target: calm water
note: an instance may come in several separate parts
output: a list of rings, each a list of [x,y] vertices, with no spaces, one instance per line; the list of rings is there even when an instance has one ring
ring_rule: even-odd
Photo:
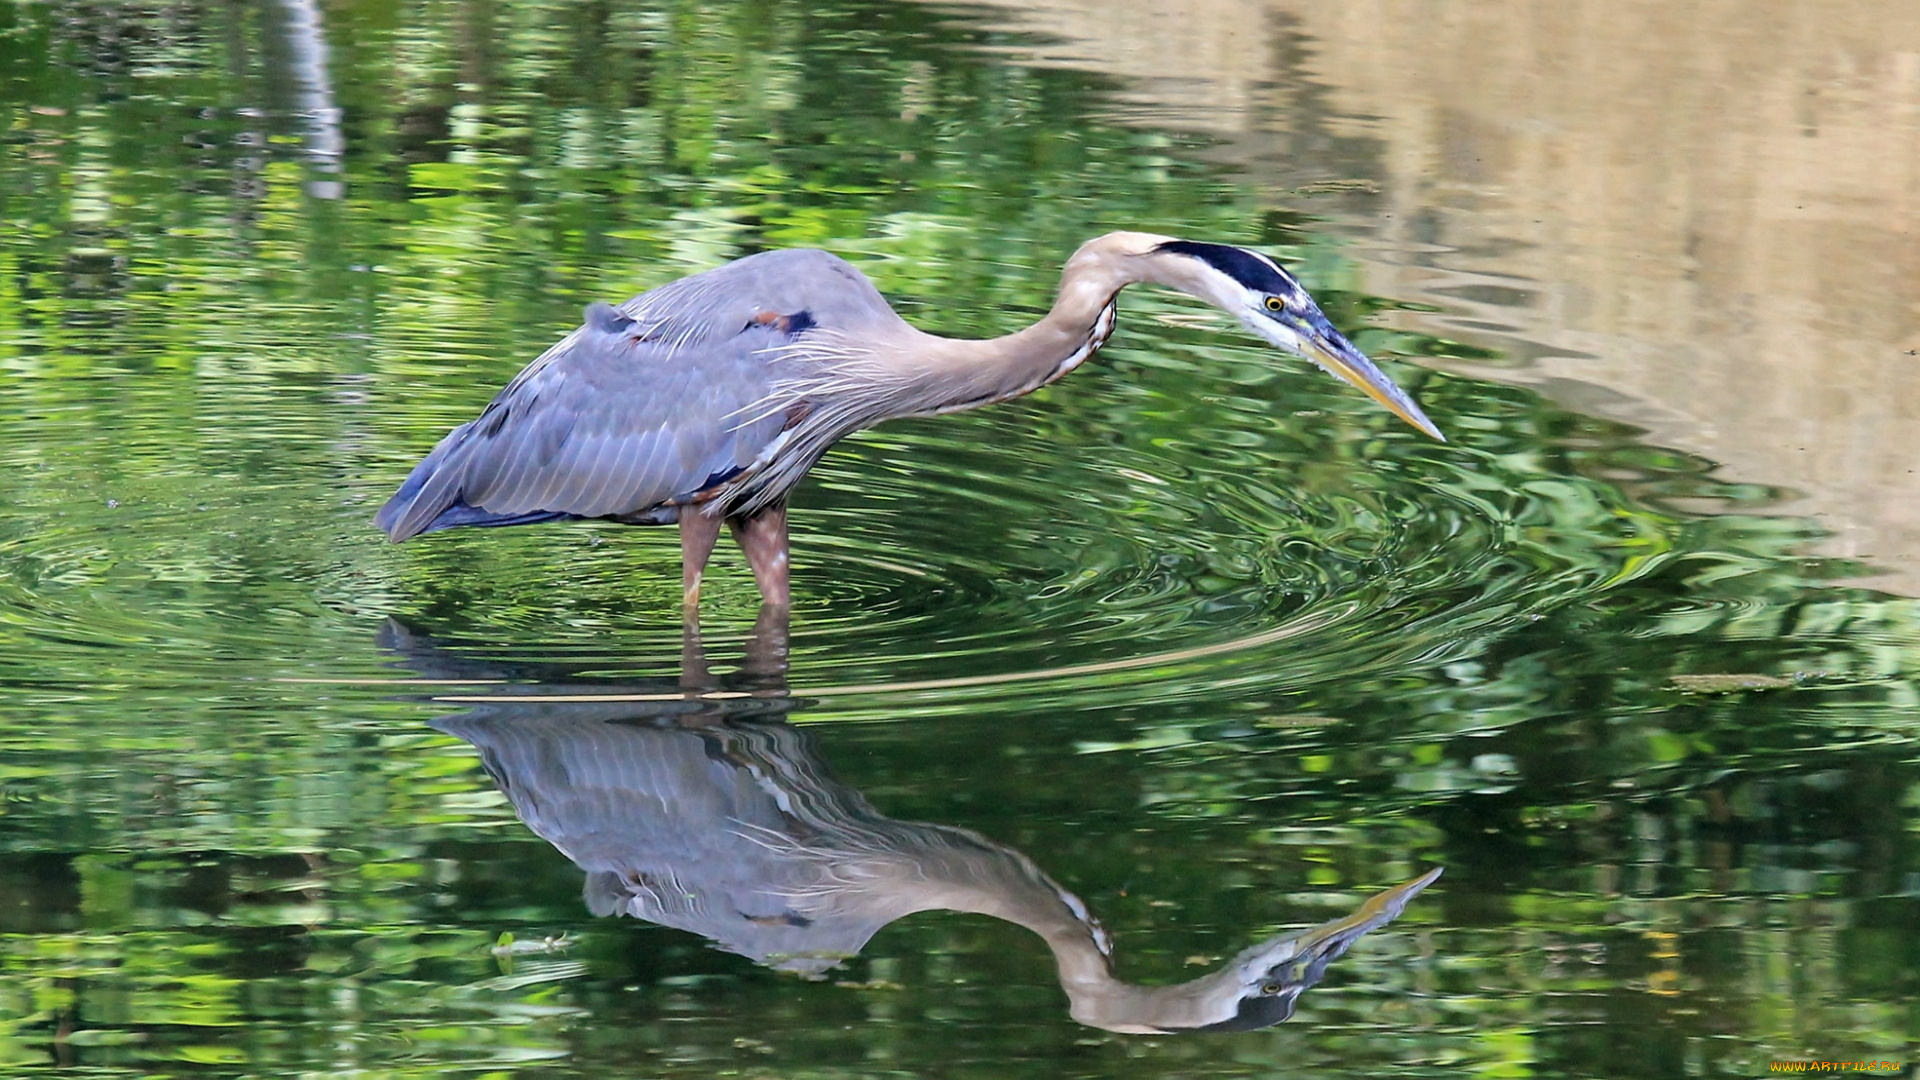
[[[1016,62],[1024,43],[971,14],[886,3],[53,5],[0,2],[0,467],[0,1068],[208,1074],[520,1072],[678,1076],[1757,1075],[1774,1059],[1906,1059],[1920,1029],[1919,602],[1853,585],[1873,566],[1820,555],[1821,523],[1777,511],[1785,494],[1605,419],[1459,372],[1524,360],[1416,329],[1428,305],[1367,292],[1354,247],[1388,244],[1379,142],[1351,137],[1304,66],[1275,84],[1301,111],[1291,152],[1251,177],[1102,74]],[[1116,226],[1263,245],[1293,263],[1336,320],[1411,390],[1454,441],[1432,444],[1329,378],[1270,352],[1183,300],[1130,291],[1114,343],[1073,379],[1008,407],[869,431],[828,456],[795,501],[796,608],[785,656],[754,630],[755,590],[731,551],[709,580],[703,648],[682,641],[673,532],[584,525],[440,535],[393,548],[369,518],[425,448],[578,319],[580,309],[768,246],[824,245],[857,259],[913,322],[949,334],[1003,333],[1044,311],[1064,254]],[[694,841],[697,794],[642,812],[697,774],[741,799],[815,799],[840,830],[890,838],[916,881],[959,883],[897,922],[766,916],[759,929],[843,929],[844,963],[782,961],[792,950],[604,916],[606,873],[650,826]],[[1049,950],[1003,897],[1071,890],[1111,935],[1118,976],[1148,986],[1197,979],[1252,943],[1335,918],[1435,866],[1446,875],[1332,965],[1289,1023],[1262,1032],[1141,1038],[1074,1023]],[[925,847],[973,851],[930,870]]]

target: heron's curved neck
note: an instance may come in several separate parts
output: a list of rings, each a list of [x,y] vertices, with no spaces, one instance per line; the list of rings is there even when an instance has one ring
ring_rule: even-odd
[[[1097,351],[1114,330],[1117,292],[1135,282],[1157,282],[1181,288],[1181,282],[1162,279],[1164,260],[1153,257],[1154,249],[1169,238],[1139,233],[1112,233],[1084,244],[1066,263],[1054,306],[1041,320],[1017,332],[986,340],[947,339],[913,332],[917,340],[900,353],[900,375],[918,391],[907,403],[906,414],[923,415],[957,411],[1025,395],[1067,374]]]

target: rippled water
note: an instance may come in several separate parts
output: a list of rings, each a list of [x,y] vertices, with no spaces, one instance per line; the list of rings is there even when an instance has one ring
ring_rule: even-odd
[[[0,6],[0,97],[10,117],[0,169],[0,790],[0,1063],[11,1069],[444,1072],[545,1067],[610,1074],[1218,1075],[1274,1071],[1520,1075],[1756,1074],[1772,1059],[1900,1058],[1916,1024],[1915,602],[1846,585],[1863,566],[1807,556],[1817,525],[1767,512],[1782,494],[1519,389],[1446,373],[1452,361],[1500,359],[1406,326],[1422,306],[1367,294],[1345,247],[1365,202],[1281,205],[1085,73],[1010,63],[1015,40],[962,13],[878,4],[450,5],[230,6]],[[1045,310],[1061,259],[1082,239],[1117,226],[1267,246],[1422,403],[1453,441],[1432,444],[1343,387],[1176,298],[1134,291],[1099,362],[1023,402],[863,433],[826,458],[794,503],[795,610],[784,663],[752,631],[757,594],[731,551],[709,580],[704,650],[682,641],[674,533],[589,524],[442,534],[390,547],[369,518],[428,446],[577,319],[581,308],[765,247],[819,243],[856,258],[913,322],[949,334],[1003,333]],[[478,754],[486,724],[607,724],[702,737],[748,776],[799,776],[855,819],[961,836],[1075,894],[1112,935],[1119,977],[1154,986],[1194,979],[1258,940],[1335,918],[1432,866],[1446,875],[1332,965],[1289,1023],[1262,1033],[1145,1038],[1074,1024],[1042,942],[1012,922],[917,908],[820,981],[802,981],[680,931],[589,914],[570,832],[544,827],[509,758]],[[1367,165],[1364,144],[1333,142],[1285,182]]]

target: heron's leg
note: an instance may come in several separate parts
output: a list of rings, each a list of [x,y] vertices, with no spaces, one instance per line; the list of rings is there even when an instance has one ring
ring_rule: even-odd
[[[789,566],[789,549],[786,505],[782,503],[764,509],[749,517],[728,519],[736,540],[744,551],[765,605],[782,610],[790,607]]]
[[[700,505],[682,507],[679,520],[683,567],[683,613],[686,619],[697,622],[701,583],[704,572],[722,527],[722,517],[706,513]]]

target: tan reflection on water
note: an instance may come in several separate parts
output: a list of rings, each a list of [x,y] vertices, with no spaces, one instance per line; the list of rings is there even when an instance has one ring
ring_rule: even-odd
[[[1454,369],[1534,385],[1566,405],[1649,427],[1652,439],[1721,462],[1723,477],[1788,488],[1799,497],[1780,509],[1816,515],[1833,534],[1820,551],[1865,559],[1885,571],[1874,586],[1920,595],[1920,96],[1920,5],[1910,0],[1804,0],[1791,4],[1649,0],[1272,0],[1250,3],[1227,0],[1037,0],[1005,14],[1007,25],[1053,39],[1031,51],[1032,61],[1103,70],[1127,81],[1122,107],[1143,108],[1145,121],[1211,131],[1257,176],[1282,174],[1272,148],[1284,144],[1303,78],[1323,89],[1333,134],[1377,143],[1378,195],[1315,200],[1292,190],[1314,163],[1290,162],[1272,201],[1337,218],[1360,233],[1370,292],[1441,305],[1443,314],[1400,316],[1406,327],[1497,348],[1527,362],[1488,370],[1452,363]]]

